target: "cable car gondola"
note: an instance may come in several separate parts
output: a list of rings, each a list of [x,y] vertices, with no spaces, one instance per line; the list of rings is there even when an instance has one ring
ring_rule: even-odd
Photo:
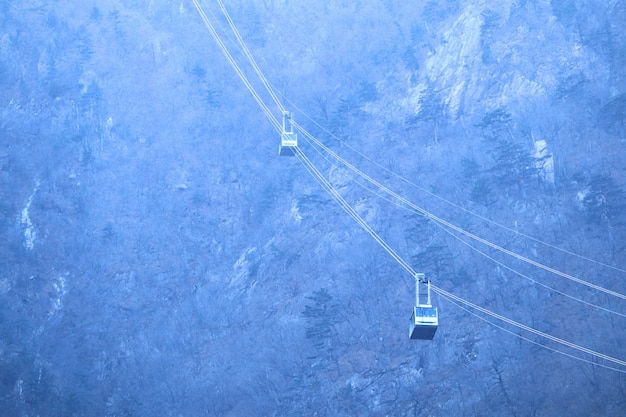
[[[285,111],[283,113],[282,131],[281,136],[281,142],[279,146],[279,156],[295,156],[295,149],[298,146],[297,135],[293,130],[292,117],[291,112]]]
[[[438,327],[438,313],[437,308],[432,306],[430,292],[430,281],[425,278],[425,274],[421,273],[417,273],[415,276],[416,284],[416,304],[413,311],[410,323],[410,328],[409,335],[411,339],[432,340]],[[425,284],[427,287],[426,300],[425,304],[420,302],[420,284]]]

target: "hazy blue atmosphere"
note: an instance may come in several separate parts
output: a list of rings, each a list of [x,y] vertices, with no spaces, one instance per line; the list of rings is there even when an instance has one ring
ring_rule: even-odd
[[[626,149],[626,1],[620,0],[362,0],[223,0],[226,8],[260,69],[299,127],[299,153],[294,157],[278,156],[280,136],[218,47],[192,0],[31,0],[0,0],[0,416],[555,416],[626,416]],[[433,341],[409,339],[409,319],[416,300],[413,276],[364,230],[306,168],[305,156],[340,197],[415,271],[424,272],[438,290],[432,300],[439,312],[439,327]],[[274,119],[283,117],[243,53],[217,1],[205,0],[199,4]],[[447,292],[483,308],[484,312],[453,302]],[[489,311],[530,327],[525,330],[488,315]],[[402,196],[387,195],[368,178]],[[358,173],[332,156],[333,152],[358,169]]]

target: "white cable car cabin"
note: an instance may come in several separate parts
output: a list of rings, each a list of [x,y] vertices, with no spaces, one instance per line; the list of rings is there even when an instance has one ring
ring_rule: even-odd
[[[416,281],[416,302],[410,322],[410,328],[409,335],[411,339],[432,340],[438,327],[438,313],[437,308],[431,305],[430,289],[430,281],[426,279],[424,273],[417,273],[415,277]],[[420,296],[420,284],[424,284],[427,286],[426,299],[426,303],[421,303]]]
[[[293,128],[292,117],[291,112],[285,111],[283,113],[283,118],[281,138],[281,142],[279,146],[279,156],[295,156],[295,150],[298,145],[297,138],[297,134],[293,132]]]

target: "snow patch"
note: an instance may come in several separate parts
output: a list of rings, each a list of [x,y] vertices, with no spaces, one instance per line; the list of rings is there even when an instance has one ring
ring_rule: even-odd
[[[27,249],[32,250],[34,246],[34,244],[36,237],[36,230],[32,223],[29,213],[30,208],[34,197],[37,191],[40,184],[37,179],[35,187],[26,204],[24,208],[21,213],[21,224],[24,228],[24,245]]]
[[[298,206],[297,207],[297,202],[294,201],[291,208],[290,212],[290,216],[296,223],[300,223],[303,219]]]
[[[555,179],[554,159],[552,154],[548,150],[547,142],[544,140],[538,140],[534,142],[535,152],[534,151],[535,164],[539,177],[542,181],[550,185],[554,185]]]
[[[97,75],[93,70],[89,70],[82,73],[79,79],[78,83],[81,88],[81,94],[87,94],[90,86],[95,83],[97,85],[98,79]]]
[[[256,247],[252,247],[243,252],[237,261],[233,266],[233,268],[235,275],[231,281],[231,285],[234,285],[248,277],[250,270],[250,266],[251,264],[250,260],[254,255],[258,249]]]
[[[66,279],[68,274],[67,272],[60,276],[57,281],[52,284],[56,292],[56,297],[52,301],[52,308],[49,314],[51,316],[61,310],[63,306],[64,297],[67,291],[66,286]]]
[[[582,208],[586,199],[590,192],[590,189],[591,188],[587,187],[577,192],[576,199],[578,206]]]
[[[413,87],[409,87],[408,93],[405,98],[401,100],[401,106],[411,109],[414,114],[419,114],[421,107],[420,99],[427,89],[426,85],[421,83]],[[407,82],[411,82],[408,79]]]

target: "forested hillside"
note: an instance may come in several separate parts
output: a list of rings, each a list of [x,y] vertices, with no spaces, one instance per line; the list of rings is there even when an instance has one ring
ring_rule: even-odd
[[[528,416],[626,416],[626,368],[499,322],[434,295],[441,323],[433,341],[409,340],[408,321],[414,301],[414,279],[342,210],[295,158],[278,157],[279,136],[216,45],[191,0],[167,1],[139,0],[29,1],[3,0],[0,9],[0,416],[355,416]],[[300,134],[300,147],[351,206],[404,259],[442,289],[530,327],[622,361],[626,359],[626,268],[626,3],[620,0],[414,1],[384,0],[345,1],[223,0],[259,66],[297,122],[346,160],[425,210],[511,252],[563,272],[561,277],[477,242],[381,196],[346,167],[322,155]],[[200,2],[263,100],[272,102],[236,43],[216,1]],[[564,274],[614,292],[617,296],[565,279]]]

